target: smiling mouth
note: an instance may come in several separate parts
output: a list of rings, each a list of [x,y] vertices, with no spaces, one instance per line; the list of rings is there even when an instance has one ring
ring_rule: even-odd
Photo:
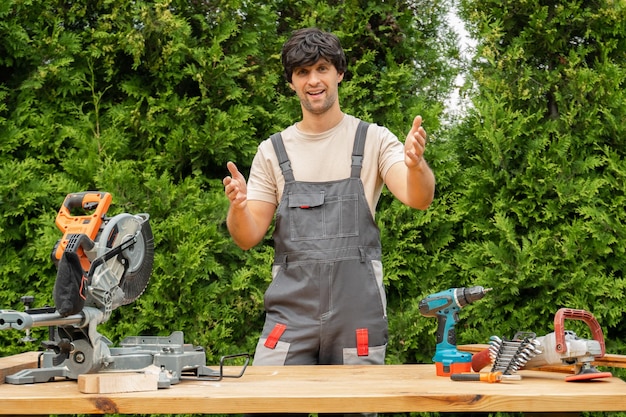
[[[310,96],[316,97],[322,95],[325,91],[326,90],[323,90],[319,91],[309,91],[307,94]]]

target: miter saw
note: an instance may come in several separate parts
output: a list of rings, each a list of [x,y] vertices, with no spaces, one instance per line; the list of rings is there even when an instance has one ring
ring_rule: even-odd
[[[223,377],[241,377],[249,359],[247,353],[222,357],[219,372],[205,367],[206,356],[203,349],[185,344],[182,331],[174,332],[168,336],[132,336],[123,340],[120,347],[111,347],[112,343],[97,331],[97,325],[107,321],[114,309],[132,302],[142,294],[147,286],[152,271],[154,256],[154,242],[148,214],[119,214],[113,217],[105,216],[113,198],[107,192],[84,192],[67,195],[56,218],[56,225],[64,234],[52,251],[51,257],[58,269],[54,289],[55,307],[30,309],[31,297],[22,297],[26,311],[0,310],[0,330],[10,328],[26,331],[26,339],[30,341],[30,329],[34,327],[49,327],[49,339],[41,344],[45,349],[40,358],[40,366],[35,369],[27,369],[5,378],[7,383],[22,384],[53,381],[57,376],[76,380],[79,375],[88,373],[142,370],[155,365],[160,369],[159,388],[165,388],[180,381],[185,375],[217,381]],[[245,356],[244,368],[239,375],[223,375],[223,360]]]
[[[542,336],[536,337],[534,333],[520,333],[510,340],[505,340],[492,336],[489,348],[472,355],[472,369],[477,372],[491,363],[493,371],[500,371],[506,374],[515,372],[519,369],[529,369],[563,365],[573,366],[575,374],[566,376],[565,381],[584,381],[613,376],[610,372],[600,372],[592,365],[595,360],[605,355],[605,344],[601,327],[598,322],[592,314],[584,310],[561,308],[556,313],[554,319],[554,332]],[[594,340],[580,338],[572,331],[566,330],[564,324],[565,319],[583,320],[589,327]]]

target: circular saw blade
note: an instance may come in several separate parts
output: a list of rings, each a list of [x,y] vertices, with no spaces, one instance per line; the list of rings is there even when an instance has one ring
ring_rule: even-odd
[[[144,291],[149,281],[152,270],[154,258],[154,240],[147,214],[133,215],[122,213],[109,220],[102,233],[102,237],[107,244],[100,246],[98,257],[131,239],[135,239],[134,243],[122,251],[119,255],[106,262],[123,262],[125,270],[118,285],[124,294],[122,304],[126,305],[137,299]]]

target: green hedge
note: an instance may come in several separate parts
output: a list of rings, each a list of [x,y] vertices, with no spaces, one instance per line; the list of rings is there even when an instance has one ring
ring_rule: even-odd
[[[157,250],[149,289],[134,304],[120,308],[98,329],[116,343],[129,334],[164,335],[183,329],[188,342],[207,349],[207,363],[216,363],[221,355],[253,351],[263,320],[262,297],[271,278],[272,242],[269,238],[252,251],[242,252],[231,242],[224,224],[227,206],[221,183],[229,159],[247,171],[259,141],[299,119],[299,104],[280,75],[279,48],[293,28],[315,25],[340,35],[349,57],[349,71],[340,89],[344,111],[385,126],[403,138],[414,115],[423,114],[430,137],[426,156],[438,179],[433,207],[423,213],[408,209],[383,193],[377,218],[382,234],[390,319],[389,363],[429,363],[434,352],[436,320],[420,317],[417,304],[427,294],[454,287],[476,285],[494,288],[485,298],[461,310],[457,333],[459,343],[487,343],[491,335],[511,338],[516,331],[551,332],[554,313],[562,306],[592,311],[602,326],[609,354],[624,351],[624,257],[626,172],[624,163],[626,106],[624,97],[625,13],[623,2],[548,4],[538,1],[460,1],[461,13],[478,44],[462,93],[472,101],[468,113],[453,123],[444,123],[444,106],[460,64],[458,49],[445,23],[446,2],[288,1],[94,1],[87,4],[34,0],[6,0],[0,8],[0,308],[21,309],[20,296],[36,295],[36,306],[51,305],[55,271],[49,253],[61,235],[54,225],[56,212],[68,192],[106,190],[114,196],[109,214],[149,212]],[[0,331],[0,355],[38,348],[19,343],[20,332]],[[591,337],[580,322],[568,325],[582,337]],[[45,329],[35,329],[35,337],[45,339]]]

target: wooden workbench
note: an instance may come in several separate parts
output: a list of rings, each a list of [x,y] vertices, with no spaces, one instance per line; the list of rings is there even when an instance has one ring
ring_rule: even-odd
[[[476,382],[455,382],[446,377],[436,377],[434,365],[387,365],[383,366],[301,366],[273,367],[249,366],[241,379],[229,378],[218,381],[200,381],[184,380],[168,389],[154,391],[114,394],[84,394],[78,391],[77,381],[60,381],[27,385],[0,384],[0,414],[197,414],[235,414],[253,412],[491,412],[499,411],[520,412],[626,411],[626,383],[619,378],[608,378],[591,382],[566,382],[562,373],[534,371],[521,371],[522,380],[496,383]],[[237,374],[240,368],[227,368],[226,373]]]

